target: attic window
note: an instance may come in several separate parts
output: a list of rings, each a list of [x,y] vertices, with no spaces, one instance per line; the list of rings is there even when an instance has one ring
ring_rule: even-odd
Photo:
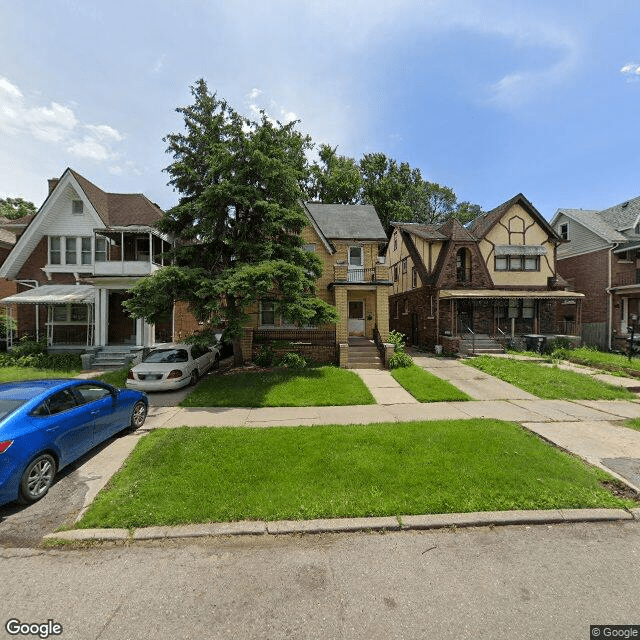
[[[83,201],[81,200],[72,200],[72,213],[75,215],[82,215],[83,213]]]
[[[568,224],[566,223],[561,225],[560,226],[560,235],[563,240],[568,240]]]

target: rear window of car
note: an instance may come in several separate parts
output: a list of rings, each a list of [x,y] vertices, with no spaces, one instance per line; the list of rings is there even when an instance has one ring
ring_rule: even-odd
[[[4,419],[4,418],[24,404],[27,400],[5,399],[0,399],[0,420]]]
[[[150,352],[142,361],[146,363],[179,363],[188,362],[189,359],[187,350],[183,349],[158,349]]]

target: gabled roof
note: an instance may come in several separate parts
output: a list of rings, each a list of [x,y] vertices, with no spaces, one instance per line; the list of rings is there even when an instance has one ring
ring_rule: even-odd
[[[451,218],[439,228],[439,231],[449,239],[455,241],[475,241],[476,239],[472,233],[462,225],[458,219],[454,218]]]
[[[417,223],[393,222],[390,224],[399,230],[427,240],[447,240],[449,237],[443,234],[436,225],[428,225]]]
[[[387,238],[375,208],[371,205],[354,205],[313,203],[307,202],[305,208],[325,237],[330,240],[344,239],[355,240],[366,240],[386,242]]]
[[[615,229],[610,223],[601,216],[601,212],[592,210],[574,209],[558,209],[552,220],[552,224],[555,224],[559,217],[563,215],[573,220],[581,225],[607,242],[612,243],[626,242],[629,239]]]
[[[640,197],[624,202],[602,211],[599,214],[603,220],[613,227],[616,231],[621,231],[633,228],[640,217]]]
[[[142,194],[118,194],[105,192],[72,169],[67,169],[73,176],[106,226],[126,226],[130,225],[147,226],[152,226],[164,216],[162,210]]]
[[[476,238],[480,239],[484,237],[494,225],[498,223],[511,207],[517,204],[527,211],[550,236],[560,242],[561,239],[553,228],[522,193],[520,193],[497,207],[473,220],[468,227],[469,230]]]

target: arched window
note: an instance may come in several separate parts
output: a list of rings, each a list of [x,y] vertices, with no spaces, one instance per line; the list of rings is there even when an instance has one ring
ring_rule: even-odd
[[[458,283],[469,283],[471,280],[471,252],[466,248],[460,248],[456,255],[456,278]]]

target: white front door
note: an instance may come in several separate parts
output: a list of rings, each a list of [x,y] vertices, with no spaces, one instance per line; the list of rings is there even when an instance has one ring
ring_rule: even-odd
[[[621,298],[621,314],[620,333],[625,336],[628,332],[628,298]]]
[[[348,334],[351,336],[365,336],[365,306],[363,300],[353,300],[348,302]]]

